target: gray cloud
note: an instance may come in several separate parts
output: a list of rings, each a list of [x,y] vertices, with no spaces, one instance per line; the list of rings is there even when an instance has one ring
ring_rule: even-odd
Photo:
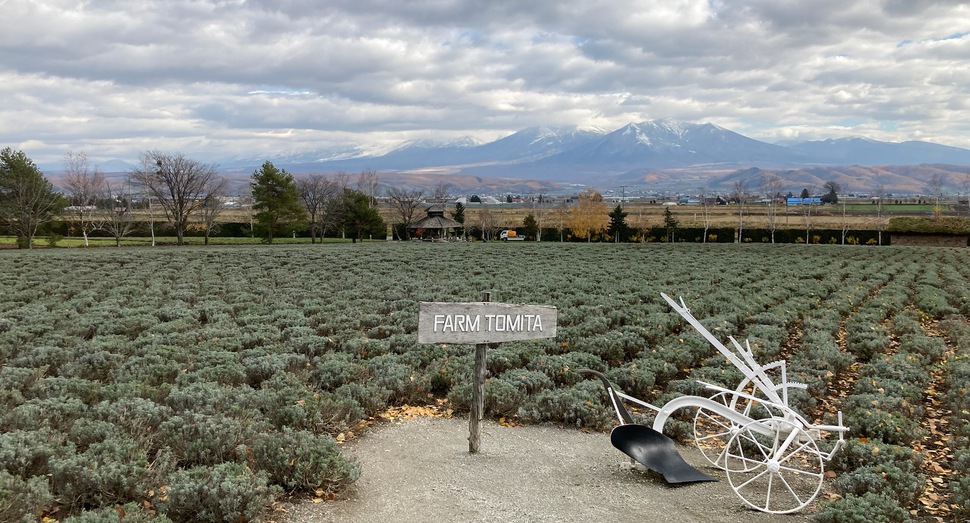
[[[811,138],[857,135],[886,140],[925,139],[970,148],[966,100],[970,83],[970,9],[965,2],[881,0],[752,0],[733,2],[722,0],[565,0],[558,2],[435,0],[338,0],[106,1],[79,3],[54,1],[0,0],[6,23],[0,41],[0,145],[21,148],[38,161],[56,162],[68,148],[85,151],[94,159],[134,159],[147,148],[179,151],[201,159],[319,149],[340,144],[468,135],[490,140],[527,126],[580,124],[614,128],[629,122],[657,118],[709,121],[761,139]]]

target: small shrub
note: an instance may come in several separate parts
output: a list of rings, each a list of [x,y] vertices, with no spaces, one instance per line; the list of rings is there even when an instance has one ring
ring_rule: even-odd
[[[897,468],[910,475],[916,475],[920,473],[920,467],[922,460],[921,456],[910,447],[895,445],[890,445],[874,442],[865,442],[855,439],[847,439],[843,448],[833,456],[832,462],[833,470],[847,472],[866,467],[878,466],[886,463],[890,463]],[[855,428],[847,424],[854,432]]]
[[[953,504],[957,505],[961,508],[954,512],[953,516],[959,519],[965,520],[970,519],[970,476],[964,474],[950,483],[949,487],[953,497],[952,498]],[[960,449],[956,451],[953,466],[954,470],[966,470],[970,469],[970,450],[966,449]]]
[[[133,499],[152,486],[152,476],[144,450],[134,441],[126,437],[109,436],[102,441],[94,442],[81,453],[51,459],[51,488],[57,497],[70,505],[79,506],[97,506],[120,503]]]
[[[227,460],[234,454],[235,448],[251,435],[252,429],[239,419],[217,414],[210,415],[191,412],[184,412],[166,420],[159,425],[157,436],[157,446],[170,448],[179,463],[187,465],[214,465]]]
[[[535,395],[527,397],[519,411],[519,416],[527,420],[538,423],[547,422],[561,423],[574,426],[578,428],[587,427],[598,430],[604,430],[612,424],[613,420],[612,415],[602,403],[600,396],[589,390],[584,390],[577,388],[567,389],[545,390]],[[598,383],[589,382],[595,387],[601,387]]]
[[[334,420],[336,426],[350,425],[358,419],[373,415],[384,410],[387,406],[390,392],[371,382],[363,382],[359,383],[348,383],[339,387],[333,394],[324,394],[325,402],[330,406],[326,409],[321,409],[320,414],[329,417]],[[340,411],[346,414],[340,415]],[[346,406],[338,407],[342,404]]]
[[[154,510],[146,508],[136,503],[128,503],[123,505],[119,505],[92,510],[87,510],[63,520],[63,523],[172,523],[171,519],[163,515],[156,514]]]
[[[36,476],[25,479],[11,474],[4,470],[0,469],[0,521],[11,522],[29,522],[36,521],[43,509],[50,508],[53,503],[54,499],[50,492],[45,478]]]
[[[605,374],[612,384],[620,390],[635,397],[646,400],[651,397],[654,388],[656,384],[656,376],[652,367],[656,362],[641,359],[626,364],[621,367],[610,369]]]
[[[912,521],[908,512],[902,508],[893,500],[887,497],[872,493],[867,493],[860,496],[849,494],[844,498],[822,505],[812,519],[817,523],[907,523]]]
[[[329,491],[338,491],[357,479],[360,472],[357,464],[344,458],[334,438],[328,435],[315,435],[305,431],[285,427],[282,431],[259,434],[252,442],[252,461],[255,469],[266,472],[271,482],[282,487],[289,492],[301,491],[312,492],[321,487]]]
[[[522,392],[526,394],[533,394],[545,389],[553,388],[553,382],[547,375],[541,372],[520,368],[507,371],[499,377],[514,385]]]
[[[50,460],[63,456],[73,454],[75,449],[64,434],[47,428],[41,428],[34,430],[17,430],[0,434],[0,470],[4,470],[13,475],[23,478],[28,478],[34,476],[44,476],[50,473]]]
[[[60,398],[32,399],[28,400],[9,411],[6,415],[0,418],[0,427],[9,430],[23,429],[27,430],[41,426],[46,426],[58,431],[65,432],[69,431],[75,420],[85,415],[88,407],[78,398],[64,397]]]
[[[849,397],[843,407],[846,426],[851,427],[853,436],[858,437],[865,437],[895,445],[910,446],[914,441],[918,441],[926,430],[921,426],[919,417],[915,419],[907,415],[906,401],[886,395],[872,394],[857,394]]]
[[[513,383],[501,378],[486,379],[484,386],[484,411],[483,416],[490,417],[497,417],[516,415],[526,395]],[[457,385],[448,393],[448,402],[454,410],[468,411],[471,407],[472,391],[473,386],[471,381]]]
[[[173,410],[169,407],[156,403],[149,399],[137,397],[129,397],[110,401],[104,401],[92,407],[91,413],[96,418],[128,431],[131,436],[136,439],[149,439],[161,423],[173,415]]]
[[[333,391],[345,384],[357,382],[365,380],[367,375],[366,367],[357,362],[353,354],[339,353],[328,353],[312,359],[313,370],[309,381],[324,390]]]
[[[876,466],[870,466],[862,467],[840,475],[834,482],[834,486],[842,495],[851,494],[857,496],[861,496],[868,492],[892,499],[902,506],[910,506],[915,503],[922,490],[924,479],[921,475],[917,476],[904,471],[890,463],[886,463]]]
[[[175,472],[169,476],[166,490],[157,496],[154,501],[160,512],[176,523],[217,523],[241,521],[260,521],[280,491],[279,487],[269,485],[266,472],[255,473],[244,464],[231,462],[210,466],[201,466]]]
[[[404,403],[421,402],[426,398],[429,390],[427,378],[407,365],[396,362],[397,355],[375,357],[367,362],[372,380],[376,381],[378,387],[389,391],[389,397],[387,401],[391,403]]]

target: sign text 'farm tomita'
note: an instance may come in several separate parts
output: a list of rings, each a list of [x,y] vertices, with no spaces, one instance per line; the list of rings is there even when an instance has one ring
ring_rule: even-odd
[[[546,305],[527,305],[490,302],[421,302],[419,312],[418,343],[480,344],[556,337],[557,321],[557,308]]]

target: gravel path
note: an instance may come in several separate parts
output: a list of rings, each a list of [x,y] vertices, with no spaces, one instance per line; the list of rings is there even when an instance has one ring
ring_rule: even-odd
[[[607,433],[588,433],[545,426],[505,427],[487,421],[484,425],[480,454],[468,454],[468,419],[421,418],[380,426],[347,446],[349,451],[362,464],[362,476],[339,500],[323,503],[304,502],[287,506],[286,523],[384,523],[395,521],[448,523],[453,522],[592,522],[662,521],[666,523],[735,522],[753,523],[779,521],[798,523],[809,521],[810,510],[797,515],[771,515],[747,509],[718,470],[701,468],[722,481],[669,487],[657,473],[629,468],[629,460],[611,445]],[[707,462],[694,448],[681,448],[682,456],[695,467]]]

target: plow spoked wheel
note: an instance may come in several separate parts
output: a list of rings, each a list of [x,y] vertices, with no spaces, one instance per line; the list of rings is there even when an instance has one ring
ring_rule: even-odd
[[[694,416],[693,431],[696,446],[712,465],[722,470],[726,470],[725,450],[732,437],[741,430],[741,426],[720,414],[700,406]],[[773,417],[774,413],[764,404],[726,392],[721,392],[713,395],[710,399],[727,407],[753,420]],[[735,465],[744,465],[739,462]]]
[[[695,414],[693,426],[694,439],[697,447],[708,461],[714,466],[720,469],[725,469],[724,452],[728,442],[740,427],[716,412],[700,407]],[[730,407],[727,394],[722,392],[712,396],[711,400]]]
[[[743,426],[729,441],[724,453],[725,470],[730,484],[738,496],[749,506],[761,511],[776,514],[783,514],[798,511],[812,502],[820,490],[823,480],[823,464],[821,455],[813,438],[798,425],[787,420],[775,419],[755,421]]]

